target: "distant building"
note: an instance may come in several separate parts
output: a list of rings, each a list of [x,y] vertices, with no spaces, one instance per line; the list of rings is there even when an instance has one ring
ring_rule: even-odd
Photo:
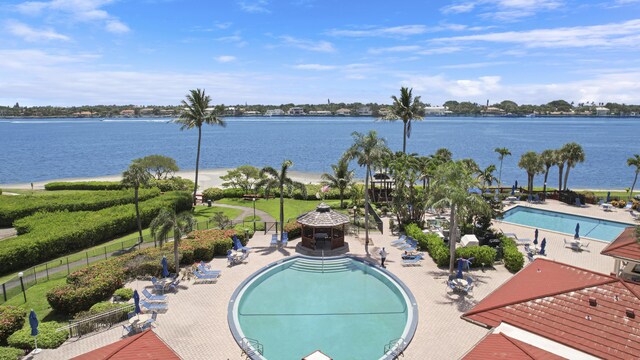
[[[77,117],[91,117],[97,114],[90,111],[82,111],[80,112],[73,113],[74,116]]]
[[[132,109],[124,109],[126,110],[122,110],[120,113],[121,116],[130,117],[135,116],[135,111]]]
[[[350,116],[351,114],[351,110],[349,109],[343,108],[336,110],[336,115],[341,116]]]
[[[492,116],[503,115],[505,114],[505,110],[495,107],[487,107],[481,111],[484,115],[488,115]]]
[[[365,106],[357,109],[357,115],[360,116],[372,116],[372,112],[370,108],[371,107]]]
[[[162,116],[171,116],[175,114],[175,111],[170,109],[163,109],[159,111],[159,114]]]
[[[381,117],[385,117],[391,114],[392,110],[389,108],[383,108],[378,111],[379,116]]]
[[[296,116],[305,115],[304,110],[302,107],[293,107],[289,109],[288,114],[289,115]]]
[[[604,107],[596,107],[596,116],[605,116],[610,114],[610,110],[608,108]]]
[[[243,116],[261,116],[261,113],[258,111],[245,111],[244,113],[243,111]]]
[[[237,109],[234,107],[226,107],[224,115],[227,116],[235,116],[237,113]]]
[[[314,116],[331,116],[332,114],[332,112],[331,111],[323,110],[319,110],[317,111],[309,111],[309,115]]]
[[[447,113],[447,108],[444,106],[426,106],[424,109],[425,115],[433,115],[437,116],[444,115]]]
[[[272,116],[284,116],[285,114],[285,112],[281,109],[277,108],[279,109],[275,109],[267,110],[264,115],[269,117]]]

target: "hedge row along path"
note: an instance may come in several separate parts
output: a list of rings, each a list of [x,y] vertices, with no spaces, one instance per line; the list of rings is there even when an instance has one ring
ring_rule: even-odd
[[[48,275],[64,272],[83,266],[87,266],[87,260],[86,258],[70,262],[67,267],[67,263],[60,259],[60,265],[48,269]],[[221,204],[215,204],[214,207],[222,207],[242,210],[242,213],[235,218],[234,221],[241,221],[246,217],[253,216],[253,208],[240,206]],[[37,283],[37,280],[41,280],[47,277],[47,270],[34,273],[25,273],[23,279],[25,284]],[[256,209],[256,216],[260,216],[262,222],[275,222],[276,220],[266,212]],[[16,277],[11,280],[7,281],[4,285],[7,292],[11,289],[20,287],[20,279]],[[88,264],[100,261],[105,259],[105,255],[103,254],[88,258]],[[146,242],[133,247],[140,249],[151,247],[156,244],[153,242]],[[118,250],[106,254],[107,258],[123,254],[122,250]],[[0,288],[0,303],[4,302],[2,295],[2,291]]]

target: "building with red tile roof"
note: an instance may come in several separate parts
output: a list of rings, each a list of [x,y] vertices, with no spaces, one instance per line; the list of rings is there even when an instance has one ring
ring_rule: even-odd
[[[147,359],[180,360],[181,358],[160,338],[150,329],[139,334],[132,336],[95,350],[73,358],[73,360],[142,360]]]
[[[613,272],[617,275],[640,283],[640,273],[634,273],[633,269],[635,265],[640,264],[640,244],[637,240],[636,235],[636,227],[628,227],[612,242],[601,251],[601,254],[613,257],[615,260],[614,268]]]
[[[572,358],[638,359],[640,355],[640,285],[624,281],[616,277],[545,259],[537,259],[489,295],[468,312],[462,315],[463,319],[488,328],[524,343],[561,357]]]
[[[555,360],[566,359],[562,357],[510,337],[502,333],[491,333],[485,337],[461,359],[466,360],[480,360],[484,359],[507,360]]]

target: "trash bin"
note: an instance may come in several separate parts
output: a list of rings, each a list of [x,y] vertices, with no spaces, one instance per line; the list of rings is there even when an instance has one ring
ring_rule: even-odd
[[[210,207],[212,206],[212,201],[213,200],[209,199],[207,201],[207,206]]]

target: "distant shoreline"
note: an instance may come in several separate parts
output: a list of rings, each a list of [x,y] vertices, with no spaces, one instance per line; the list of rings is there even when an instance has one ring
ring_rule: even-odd
[[[453,118],[457,117],[474,118],[570,118],[611,118],[616,119],[621,118],[640,119],[640,114],[636,115],[590,115],[578,114],[572,115],[568,114],[546,115],[541,115],[537,114],[534,116],[510,114],[506,115],[497,115],[467,114],[462,113],[458,114],[448,114],[442,115],[428,114],[423,117],[428,118]],[[58,116],[0,116],[0,120],[33,119],[73,119],[82,120],[93,119],[97,120],[104,119],[176,119],[175,115],[169,116],[114,116],[110,117],[94,116],[90,117]],[[236,116],[223,115],[223,118],[374,118],[378,120],[379,116],[363,115],[312,115],[307,114],[303,115],[288,115],[270,116],[260,115],[243,116],[234,115]]]

